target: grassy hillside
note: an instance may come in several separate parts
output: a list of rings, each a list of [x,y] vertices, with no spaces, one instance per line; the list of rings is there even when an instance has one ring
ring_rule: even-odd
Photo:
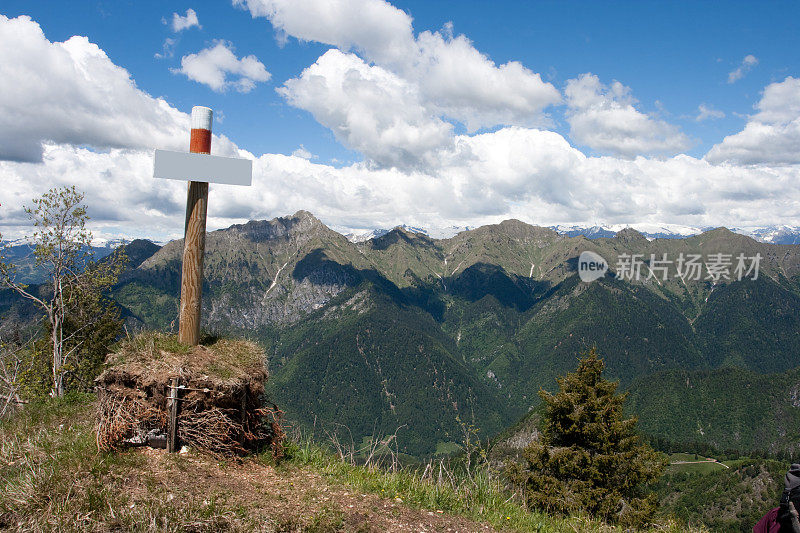
[[[439,444],[456,440],[462,435],[457,419],[466,424],[479,424],[486,433],[494,434],[520,415],[497,397],[496,391],[474,375],[470,368],[458,357],[454,341],[443,333],[432,318],[415,307],[393,300],[368,282],[338,298],[332,307],[313,320],[299,325],[280,337],[275,356],[287,363],[273,366],[273,377],[268,386],[270,396],[287,410],[287,415],[309,427],[315,424],[325,431],[344,433],[344,438],[360,442],[363,436],[398,434],[401,450],[414,455],[429,453]]]
[[[786,281],[782,284],[769,278],[762,278],[755,281],[722,285],[709,296],[706,308],[693,324],[698,339],[710,367],[740,367],[762,373],[781,372],[797,366],[800,352],[800,315],[797,311],[800,307],[800,295],[787,286]]]
[[[83,395],[29,405],[14,418],[0,424],[0,528],[19,531],[213,531],[314,532],[447,531],[461,532],[504,531],[553,533],[578,531],[612,533],[620,530],[584,517],[556,518],[522,509],[496,480],[480,476],[471,480],[447,477],[443,482],[408,469],[390,472],[375,466],[357,466],[343,461],[321,447],[308,443],[289,446],[291,457],[277,466],[264,457],[253,457],[240,462],[222,463],[191,452],[184,455],[143,448],[116,453],[98,453],[95,446],[92,396]],[[684,530],[668,522],[649,531],[674,532]]]

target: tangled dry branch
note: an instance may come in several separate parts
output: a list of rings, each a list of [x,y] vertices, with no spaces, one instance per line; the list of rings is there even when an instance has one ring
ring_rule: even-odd
[[[178,418],[178,438],[181,443],[220,459],[242,456],[269,445],[274,458],[283,457],[283,441],[285,437],[281,422],[283,412],[273,405],[256,408],[234,409],[209,406],[204,402],[195,401],[182,404]],[[115,450],[124,445],[126,440],[153,430],[167,430],[167,412],[165,407],[157,406],[147,399],[124,391],[107,391],[101,395],[98,404],[97,444],[100,450]]]
[[[167,419],[165,410],[159,409],[142,398],[118,392],[110,394],[101,394],[98,403],[98,423],[96,434],[98,449],[108,451],[118,449],[126,439],[133,437],[138,432],[146,432],[152,429],[161,429],[166,428]]]

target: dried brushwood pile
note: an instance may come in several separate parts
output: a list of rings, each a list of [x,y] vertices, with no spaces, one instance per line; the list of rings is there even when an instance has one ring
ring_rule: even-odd
[[[254,343],[237,340],[220,340],[208,346],[189,347],[178,343],[174,337],[157,334],[143,334],[124,342],[117,352],[109,356],[106,370],[97,378],[98,406],[97,442],[100,449],[111,450],[130,445],[149,445],[159,447],[165,446],[168,420],[167,403],[173,378],[178,382],[178,402],[177,431],[179,443],[220,458],[241,456],[270,446],[275,457],[282,455],[283,432],[281,426],[281,412],[276,406],[265,403],[262,397],[268,375],[264,366],[264,353]]]

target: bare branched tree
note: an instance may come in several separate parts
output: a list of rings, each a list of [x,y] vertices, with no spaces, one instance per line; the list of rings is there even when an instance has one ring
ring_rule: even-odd
[[[20,395],[20,378],[23,372],[27,367],[23,355],[23,351],[28,343],[22,342],[19,338],[10,340],[0,337],[0,420],[12,413],[20,406],[27,403]]]
[[[52,381],[51,396],[63,396],[65,371],[80,349],[82,343],[69,341],[80,338],[84,330],[93,326],[90,318],[65,335],[65,322],[71,309],[77,309],[81,301],[97,295],[105,288],[115,283],[126,258],[121,254],[109,261],[95,264],[90,268],[86,268],[92,258],[91,250],[92,234],[85,226],[89,218],[85,206],[81,204],[84,196],[73,186],[52,189],[33,201],[33,206],[24,208],[35,228],[31,241],[35,247],[36,266],[46,271],[47,283],[35,291],[17,280],[15,267],[0,256],[0,283],[15,291],[23,297],[33,302],[44,311],[50,332],[50,343],[52,350]]]

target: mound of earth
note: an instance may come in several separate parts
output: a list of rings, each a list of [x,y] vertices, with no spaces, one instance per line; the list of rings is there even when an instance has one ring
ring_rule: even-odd
[[[280,425],[281,411],[264,401],[263,394],[268,375],[265,365],[265,354],[255,343],[242,340],[221,339],[212,344],[191,347],[178,343],[174,337],[160,334],[143,334],[122,343],[118,351],[108,356],[105,370],[95,381],[98,397],[97,443],[100,449],[109,450],[132,445],[166,446],[169,416],[168,411],[170,394],[177,398],[177,436],[180,444],[221,457],[241,456],[271,444],[274,455],[279,455],[283,435]]]

